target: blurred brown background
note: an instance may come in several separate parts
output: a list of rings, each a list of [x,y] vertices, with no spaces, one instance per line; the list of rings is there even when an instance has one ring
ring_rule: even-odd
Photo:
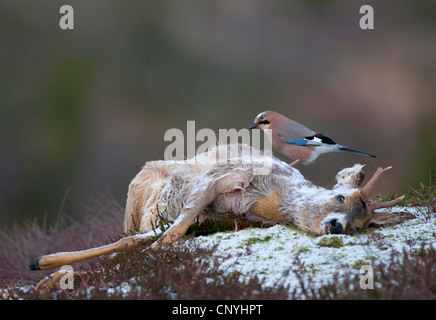
[[[316,183],[328,186],[339,169],[358,162],[367,164],[366,174],[372,174],[377,166],[392,165],[394,169],[385,176],[377,191],[383,193],[406,192],[409,186],[428,181],[428,172],[436,163],[436,2],[432,0],[401,1],[299,0],[268,1],[254,0],[95,1],[1,0],[0,8],[0,227],[31,218],[53,220],[61,208],[72,216],[76,216],[97,198],[110,194],[124,206],[128,183],[147,160],[162,159],[167,142],[162,139],[166,130],[177,127],[186,133],[186,120],[196,120],[196,129],[247,128],[260,111],[275,110],[303,123],[345,145],[379,155],[376,159],[346,153],[324,155],[309,167],[297,166],[305,175]],[[364,31],[359,28],[359,8],[366,3],[372,5],[375,13],[375,29]],[[62,31],[59,26],[61,4],[71,4],[75,12],[75,30]]]

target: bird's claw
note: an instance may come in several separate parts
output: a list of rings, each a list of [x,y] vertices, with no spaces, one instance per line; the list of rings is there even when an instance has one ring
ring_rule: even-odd
[[[291,166],[293,166],[299,163],[300,161],[300,159],[298,159],[289,164]]]

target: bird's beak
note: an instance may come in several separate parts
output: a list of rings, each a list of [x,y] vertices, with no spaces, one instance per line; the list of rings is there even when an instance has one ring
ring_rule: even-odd
[[[259,124],[260,123],[252,123],[249,127],[249,129],[253,129],[257,127]]]

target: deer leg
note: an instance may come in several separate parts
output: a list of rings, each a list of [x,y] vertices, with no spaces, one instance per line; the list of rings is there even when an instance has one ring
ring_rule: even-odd
[[[213,201],[216,197],[216,193],[212,186],[214,185],[209,182],[204,183],[200,183],[195,189],[188,200],[185,206],[185,211],[177,217],[173,224],[157,241],[153,243],[151,247],[154,248],[164,244],[168,244],[178,240],[184,235],[197,216],[203,211],[205,207]]]
[[[29,270],[41,270],[57,268],[59,267],[95,257],[107,254],[124,251],[127,249],[139,246],[149,239],[163,232],[159,229],[142,234],[133,235],[123,238],[114,243],[90,249],[70,252],[61,252],[42,256],[32,261],[29,265]]]
[[[134,235],[123,238],[112,244],[102,246],[86,250],[70,252],[62,252],[39,257],[29,264],[30,270],[38,270],[51,269],[99,256],[116,252],[124,251],[129,248],[139,246],[147,240],[163,232],[159,229],[147,233]],[[200,214],[207,205],[215,199],[216,195],[213,186],[214,180],[208,179],[207,181],[199,183],[193,191],[188,200],[185,206],[185,212],[178,216],[174,223],[163,235],[159,240],[153,243],[152,247],[154,248],[162,244],[170,243],[177,240],[183,236],[196,217]]]
[[[44,278],[40,281],[38,283],[35,287],[34,289],[40,297],[44,297],[50,294],[53,290],[57,290],[61,288],[61,282],[63,277],[65,276],[69,276],[68,271],[62,270],[55,272]],[[84,272],[71,272],[71,277],[75,280],[76,280],[82,276],[86,275],[86,273]]]
[[[182,237],[186,232],[195,219],[202,211],[198,211],[190,210],[184,213],[178,217],[172,225],[157,241],[153,243],[151,247],[155,248],[164,244],[168,244],[176,241]]]

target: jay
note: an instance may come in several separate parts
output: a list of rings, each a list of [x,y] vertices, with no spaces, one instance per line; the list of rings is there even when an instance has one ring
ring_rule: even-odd
[[[249,127],[249,129],[259,128],[263,130],[270,129],[271,131],[264,131],[272,144],[273,148],[280,153],[294,160],[293,165],[300,161],[307,165],[312,163],[319,155],[332,152],[347,151],[357,153],[374,158],[377,156],[364,152],[360,151],[338,144],[328,137],[322,134],[316,132],[299,123],[288,118],[274,111],[266,111],[258,114],[254,121]]]

